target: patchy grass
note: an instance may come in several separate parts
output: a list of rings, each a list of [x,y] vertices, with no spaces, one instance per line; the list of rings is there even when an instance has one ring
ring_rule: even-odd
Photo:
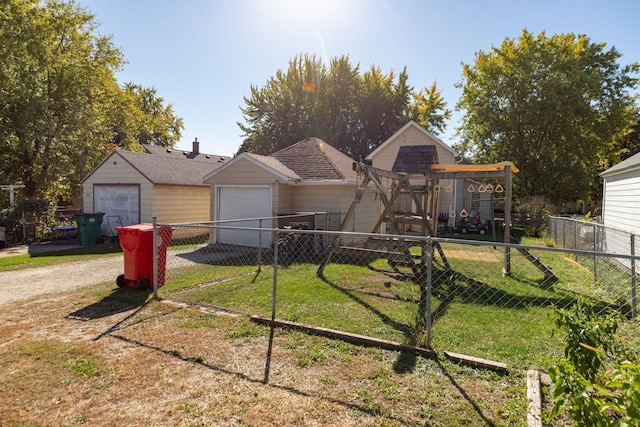
[[[271,316],[274,269],[243,260],[235,265],[207,265],[171,270],[170,281],[159,290],[162,301],[152,300],[150,294],[106,284],[45,299],[36,299],[0,307],[0,425],[290,425],[375,426],[526,425],[525,369],[547,369],[561,353],[561,337],[553,332],[554,305],[573,301],[577,292],[590,292],[598,284],[584,283],[584,265],[563,260],[563,254],[543,254],[543,259],[563,280],[549,284],[538,270],[514,256],[512,277],[501,277],[501,254],[490,247],[459,250],[460,246],[444,245],[454,273],[444,270],[439,260],[434,270],[432,347],[440,354],[445,350],[509,363],[509,373],[503,374],[457,365],[440,356],[434,361],[411,354],[364,347],[284,329],[272,329],[250,322],[246,316],[215,312],[216,306],[243,313]],[[420,285],[410,269],[400,265],[393,269],[382,259],[363,264],[330,263],[323,279],[316,277],[317,263],[294,264],[278,270],[276,314],[278,318],[410,343],[425,344],[426,335],[417,325]],[[620,333],[640,348],[637,322],[625,322]],[[195,305],[175,304],[178,299]]]
[[[76,248],[72,248],[49,252],[0,257],[0,271],[12,270],[28,268],[40,267],[100,257],[107,255],[118,255],[122,253],[122,248],[117,244],[103,244]]]
[[[93,289],[72,292],[53,298],[17,303],[1,308],[0,314],[0,425],[264,425],[391,426],[420,425],[523,425],[526,420],[524,378],[520,372],[503,375],[458,366],[445,360],[430,360],[403,353],[356,346],[291,330],[270,329],[250,322],[246,317],[204,313],[198,310],[135,296],[134,291],[119,294],[106,284]],[[121,304],[120,310],[114,310],[114,303]]]

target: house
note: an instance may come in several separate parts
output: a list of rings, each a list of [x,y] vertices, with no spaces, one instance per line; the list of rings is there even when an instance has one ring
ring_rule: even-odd
[[[615,231],[620,230],[636,235],[640,234],[640,225],[638,207],[640,203],[640,152],[610,168],[600,174],[603,185],[603,201],[602,222],[607,227],[605,240],[606,244],[605,250],[612,253],[630,254],[630,239],[628,234]]]
[[[432,156],[436,159],[434,163],[449,165],[460,164],[464,160],[457,152],[431,133],[412,120],[406,124],[374,150],[366,159],[373,167],[385,170],[398,170],[397,160],[402,158],[403,150],[410,159],[412,153],[416,153],[421,159],[426,157],[420,151],[420,147],[431,147],[435,152]],[[451,180],[447,179],[431,184],[433,188],[437,183],[439,191],[438,200],[438,212],[426,212],[431,218],[440,217],[448,218],[448,225],[454,227],[455,219],[462,211],[469,212],[474,210],[479,212],[483,220],[490,219],[492,211],[491,206],[492,200],[489,193],[478,191],[481,183],[466,179]],[[411,185],[420,186],[427,186],[424,173],[421,179],[412,173]],[[402,147],[413,147],[411,150]]]
[[[246,220],[230,224],[239,227],[272,228],[279,224],[275,221],[256,220],[256,218],[272,218],[285,215],[324,213],[323,222],[312,224],[315,229],[339,229],[342,219],[351,206],[360,179],[354,168],[354,160],[318,138],[308,138],[268,156],[242,153],[206,175],[204,181],[211,189],[211,218],[216,221]],[[366,192],[359,203],[357,220],[350,224],[348,231],[370,232],[381,214],[380,205],[374,192]],[[221,229],[211,238],[218,243],[230,243],[256,247],[270,247],[273,236],[253,231]]]
[[[225,163],[229,159],[219,156],[203,155],[199,153],[196,139],[193,152],[186,154],[179,150],[172,150],[160,147],[144,146],[148,153],[143,153],[115,150],[81,181],[83,188],[83,208],[86,213],[101,212],[105,214],[100,233],[105,236],[114,235],[116,225],[129,225],[141,223],[150,223],[155,216],[159,223],[179,223],[210,221],[210,190],[208,185],[203,183],[203,177]]]

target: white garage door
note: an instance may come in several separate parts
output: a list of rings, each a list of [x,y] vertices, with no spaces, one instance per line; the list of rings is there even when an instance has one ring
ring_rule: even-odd
[[[110,236],[116,231],[112,228],[118,225],[122,225],[126,226],[140,223],[140,187],[137,185],[94,185],[94,212],[104,212],[103,222],[101,228],[101,235]]]
[[[273,216],[271,187],[218,187],[217,196],[217,220],[229,220],[255,218],[269,218]],[[269,248],[272,242],[271,233],[245,230],[218,229],[217,242],[244,246]],[[242,221],[226,223],[223,225],[238,227],[247,227],[258,228],[262,225],[258,219],[251,221]],[[262,221],[263,228],[272,228],[272,221]]]

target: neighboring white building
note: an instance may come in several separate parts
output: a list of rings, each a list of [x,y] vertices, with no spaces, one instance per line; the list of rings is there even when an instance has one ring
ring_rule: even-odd
[[[640,152],[601,173],[603,184],[603,203],[602,222],[607,227],[623,231],[640,236]],[[623,233],[617,233],[613,230],[607,230],[605,250],[612,253],[630,254],[630,237]],[[637,244],[640,252],[640,240]]]

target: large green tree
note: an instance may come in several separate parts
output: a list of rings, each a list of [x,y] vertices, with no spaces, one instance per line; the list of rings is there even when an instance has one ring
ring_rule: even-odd
[[[477,51],[473,64],[463,64],[462,96],[456,108],[466,111],[459,129],[461,139],[456,148],[479,162],[513,161],[521,171],[515,178],[515,193],[520,196],[543,196],[551,200],[562,202],[587,198],[597,184],[597,174],[616,150],[614,141],[627,131],[633,122],[634,100],[629,91],[637,86],[638,63],[619,65],[620,53],[614,48],[606,49],[605,43],[594,43],[584,35],[567,34],[548,36],[543,32],[537,35],[524,30],[518,39],[505,39],[500,47],[493,47],[489,52]]]
[[[0,161],[0,182],[5,183],[24,184],[26,197],[41,195],[55,201],[69,201],[73,193],[78,191],[78,183],[107,153],[118,145],[118,134],[138,136],[148,134],[161,144],[172,144],[175,139],[157,132],[158,126],[148,117],[167,109],[154,106],[146,110],[139,106],[141,99],[146,97],[145,89],[138,87],[120,87],[114,75],[124,64],[122,53],[113,46],[110,38],[98,34],[94,16],[72,1],[50,0],[5,0],[0,3]],[[165,129],[179,136],[180,121],[171,119]],[[148,95],[151,100],[162,102],[152,90]]]
[[[159,97],[155,88],[146,88],[140,85],[129,82],[124,85],[121,102],[114,111],[112,141],[117,146],[127,150],[138,151],[142,149],[141,144],[148,144],[166,147],[174,147],[181,137],[181,131],[184,127],[183,120],[175,114],[172,104],[166,104],[163,98]]]
[[[314,55],[299,55],[290,60],[287,71],[279,70],[263,86],[251,85],[251,95],[244,98],[245,106],[241,108],[246,122],[238,124],[247,137],[239,151],[246,151],[262,154],[268,154],[293,144],[307,137],[320,137],[354,159],[362,159],[409,120],[413,119],[434,133],[444,130],[446,119],[451,115],[434,83],[430,88],[413,93],[413,88],[408,85],[408,73],[405,69],[397,75],[392,71],[386,74],[378,67],[372,66],[362,74],[358,65],[353,65],[347,56],[335,57],[326,65]]]

